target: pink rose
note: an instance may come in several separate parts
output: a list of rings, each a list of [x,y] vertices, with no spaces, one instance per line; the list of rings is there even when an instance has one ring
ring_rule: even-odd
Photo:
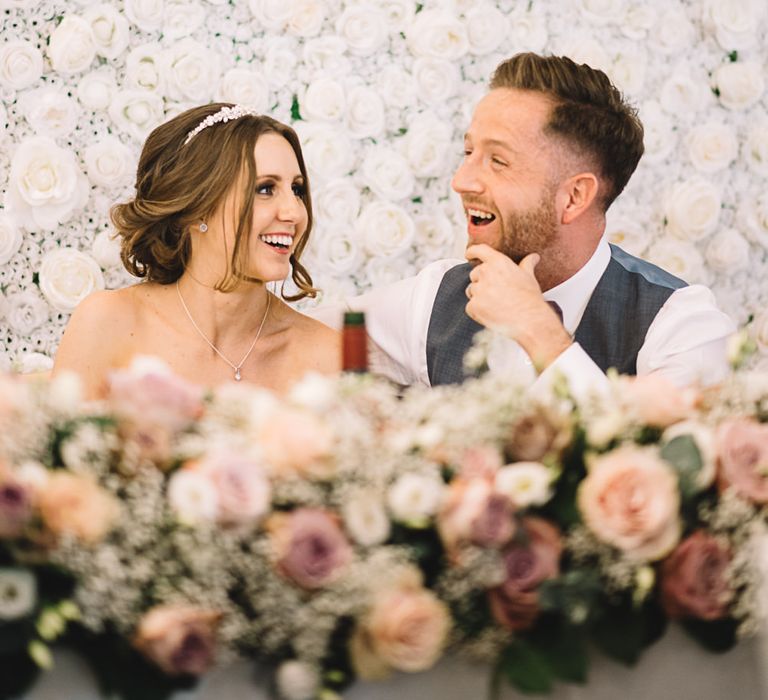
[[[359,622],[350,640],[350,654],[353,667],[360,678],[367,680],[380,679],[387,676],[391,670],[418,672],[432,667],[439,658],[446,643],[451,625],[451,617],[446,605],[430,591],[419,586],[413,587],[405,586],[382,590],[376,595],[370,608]]]
[[[503,553],[503,559],[506,576],[505,581],[499,586],[488,591],[488,596],[492,614],[500,624],[512,630],[521,630],[530,627],[539,616],[539,586],[543,581],[556,577],[559,573],[559,563],[562,551],[562,543],[559,531],[554,525],[538,517],[524,517],[521,524],[525,534],[525,541],[516,542],[506,548]]]
[[[138,626],[133,642],[134,646],[146,657],[169,675],[201,675],[213,665],[216,645],[216,632],[221,616],[218,612],[200,609],[189,605],[167,605],[152,609],[143,616]]]
[[[597,538],[621,550],[636,560],[651,561],[662,558],[675,546],[680,536],[679,506],[680,502],[677,478],[672,469],[651,450],[632,447],[622,447],[597,459],[578,489],[578,505],[585,523]]]
[[[718,458],[718,478],[721,488],[732,488],[741,496],[757,504],[768,504],[768,426],[748,417],[738,417],[725,420],[719,427],[716,434],[716,439]]]
[[[502,454],[495,448],[487,446],[477,447],[469,448],[462,454],[460,466],[460,473],[462,477],[467,479],[474,478],[488,478],[492,479],[503,464]]]
[[[484,547],[499,547],[509,542],[515,531],[514,511],[511,501],[505,496],[495,492],[493,482],[483,478],[460,479],[456,479],[448,486],[442,507],[437,518],[437,527],[444,545],[449,554],[454,552],[463,545],[471,543]]]
[[[339,519],[329,512],[315,508],[300,508],[289,513],[277,513],[270,517],[267,526],[271,534],[277,567],[284,576],[303,588],[311,590],[323,587],[338,579],[344,568],[352,559],[352,549],[339,524]]]
[[[681,542],[669,557],[661,565],[661,599],[664,609],[671,618],[691,617],[706,620],[716,620],[728,616],[729,604],[733,597],[733,591],[728,581],[727,571],[731,561],[731,553],[719,541],[700,529]]]
[[[33,514],[33,496],[29,489],[9,476],[4,477],[0,472],[0,539],[12,539],[20,537],[24,532]]]
[[[541,462],[546,455],[559,454],[570,441],[572,428],[565,418],[543,407],[538,407],[535,411],[518,419],[512,426],[505,445],[505,451],[509,462]]]
[[[622,394],[622,400],[637,417],[642,424],[660,428],[665,428],[692,415],[700,396],[696,390],[689,388],[683,389],[676,386],[663,376],[656,374],[620,378],[620,390]]]
[[[334,475],[334,464],[331,458],[334,440],[332,431],[326,422],[307,410],[287,407],[280,407],[265,420],[258,436],[258,443],[263,452],[265,458],[274,468],[277,474],[289,476],[303,476],[309,478],[326,479]]]

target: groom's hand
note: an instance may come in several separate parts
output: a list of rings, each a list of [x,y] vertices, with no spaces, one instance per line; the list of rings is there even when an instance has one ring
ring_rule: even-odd
[[[467,288],[468,302],[466,306],[466,314],[482,325],[502,332],[517,341],[540,370],[548,366],[573,342],[556,313],[544,298],[535,276],[535,269],[541,257],[535,253],[526,256],[518,265],[505,255],[485,244],[470,245],[466,250],[466,258],[475,265],[470,274],[470,283]]]

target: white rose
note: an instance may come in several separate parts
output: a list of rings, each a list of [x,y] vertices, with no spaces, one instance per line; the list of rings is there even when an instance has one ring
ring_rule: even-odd
[[[706,25],[712,27],[718,42],[722,48],[728,51],[735,49],[739,50],[752,47],[758,39],[756,29],[760,24],[765,11],[765,6],[762,0],[706,0],[704,7],[703,16]]]
[[[658,18],[653,32],[651,32],[649,37],[652,47],[667,55],[684,51],[692,48],[696,39],[696,29],[683,8],[675,6],[664,10]]]
[[[637,49],[633,50],[625,50],[615,55],[608,73],[613,83],[624,93],[630,95],[637,95],[643,92],[646,74],[646,67],[648,63],[648,58],[644,51]]]
[[[394,257],[370,257],[359,274],[361,279],[375,289],[389,285],[406,277],[416,274],[416,270],[404,256]],[[375,361],[372,359],[372,370],[374,374],[378,373]]]
[[[162,49],[159,43],[152,42],[137,46],[130,51],[126,58],[125,68],[127,85],[133,88],[153,91],[163,93],[163,82],[161,61]]]
[[[652,236],[637,214],[632,213],[624,214],[612,206],[606,214],[606,226],[605,233],[607,240],[633,255],[639,256],[646,248]]]
[[[406,523],[421,524],[426,524],[437,511],[441,502],[445,487],[443,482],[438,475],[433,473],[428,474],[408,473],[399,477],[387,492],[387,504],[395,520]]]
[[[211,97],[219,79],[220,61],[218,54],[197,41],[187,38],[174,44],[161,55],[161,64],[167,95],[171,100],[186,101],[199,103]]]
[[[737,213],[737,220],[739,225],[746,233],[750,240],[762,248],[768,247],[768,192],[762,191],[756,198],[748,197],[742,197]]]
[[[96,54],[96,47],[91,26],[85,19],[75,16],[66,16],[56,28],[49,38],[48,53],[54,70],[63,74],[71,74],[86,70],[92,62]]]
[[[308,85],[300,104],[302,116],[307,119],[314,119],[326,121],[339,121],[343,116],[346,106],[346,98],[343,86],[338,82],[329,78],[319,78]]]
[[[277,669],[275,680],[280,697],[286,700],[311,700],[317,696],[320,683],[320,673],[316,667],[301,661],[291,660],[282,663]]]
[[[448,61],[456,61],[464,56],[469,50],[469,41],[464,24],[456,17],[440,9],[434,10],[425,10],[419,13],[406,32],[406,37],[408,45],[413,54],[418,57],[437,59]]]
[[[0,49],[0,85],[9,90],[22,90],[32,85],[39,80],[43,71],[43,57],[40,51],[31,43],[23,40],[13,40],[4,44]]]
[[[577,0],[577,5],[583,17],[589,21],[601,25],[606,25],[612,23],[617,23],[624,15],[625,11],[624,0]]]
[[[86,297],[94,291],[104,289],[104,279],[98,263],[88,254],[70,248],[61,248],[50,251],[43,256],[39,272],[39,285],[42,293],[56,310],[63,312],[71,312]]]
[[[768,354],[768,309],[763,309],[755,316],[749,328],[750,334],[754,339],[761,353]]]
[[[164,0],[125,0],[125,13],[130,21],[143,31],[151,33],[159,29],[162,25],[164,5]]]
[[[36,291],[32,289],[27,289],[20,292],[9,294],[6,298],[6,319],[11,328],[20,335],[26,335],[48,323],[49,319],[49,307]]]
[[[347,6],[337,19],[335,26],[337,34],[345,40],[349,48],[350,53],[360,56],[369,56],[381,48],[387,37],[387,18],[383,11],[375,5],[366,3],[354,6]]]
[[[413,66],[413,74],[416,85],[417,94],[420,99],[428,104],[441,105],[454,95],[460,82],[460,77],[458,65],[446,61],[431,59],[417,59]]]
[[[305,38],[316,36],[321,30],[325,16],[325,8],[323,4],[320,0],[292,0],[291,7],[291,12],[286,27],[288,31],[296,36]]]
[[[416,84],[412,75],[401,67],[396,65],[389,65],[379,72],[375,79],[378,90],[387,106],[399,109],[411,107],[416,103],[417,95]]]
[[[655,8],[643,5],[633,5],[626,8],[624,15],[620,22],[620,28],[625,37],[635,40],[640,40],[645,39],[654,24],[656,17],[656,12]]]
[[[319,227],[318,232],[313,231],[313,239],[311,245],[318,261],[320,261],[324,269],[337,276],[346,275],[357,272],[362,262],[362,252],[358,237],[348,223],[335,224],[332,219]]]
[[[85,108],[95,111],[102,111],[108,108],[117,87],[113,69],[106,66],[85,75],[78,83],[76,91],[78,99]]]
[[[366,151],[361,170],[363,181],[373,192],[383,199],[400,200],[410,196],[413,191],[415,184],[413,173],[407,160],[399,153],[385,146],[374,146]]]
[[[457,231],[447,216],[438,211],[428,213],[414,218],[416,240],[415,245],[419,250],[426,249],[437,255],[444,254],[453,248],[453,244],[457,236]]]
[[[33,137],[21,142],[12,158],[6,201],[6,206],[19,224],[30,230],[46,229],[53,230],[60,224],[69,220],[87,201],[89,190],[87,181],[77,164],[76,157],[72,151],[57,146],[53,140],[43,137]]]
[[[490,3],[485,2],[474,7],[466,14],[464,22],[466,27],[469,50],[473,55],[485,55],[495,51],[508,36],[509,26],[506,16]]]
[[[644,150],[643,159],[650,163],[660,163],[668,157],[676,145],[676,135],[671,118],[663,112],[658,102],[654,101],[649,101],[642,104],[639,111],[639,115],[642,121],[644,129]]]
[[[187,525],[194,526],[199,524],[215,522],[219,513],[218,494],[209,476],[198,472],[186,469],[175,471],[168,482],[168,499],[170,507],[174,511],[179,522]]]
[[[750,167],[755,173],[764,177],[768,177],[768,118],[764,118],[752,126],[749,130],[744,146],[744,156]]]
[[[350,72],[349,60],[345,54],[347,46],[344,40],[336,36],[321,36],[305,42],[303,49],[303,58],[306,66],[326,76],[343,76]]]
[[[121,247],[114,231],[108,230],[101,230],[94,238],[91,250],[91,256],[94,258],[101,268],[106,269],[119,267],[121,263],[120,251]]]
[[[46,86],[25,92],[18,100],[19,107],[32,128],[39,135],[54,138],[62,138],[67,136],[74,130],[78,120],[78,107],[75,101],[71,98],[61,89],[50,86]]]
[[[150,131],[160,124],[164,120],[163,100],[159,95],[143,90],[120,90],[114,96],[109,106],[109,116],[117,127],[139,141],[143,141]]]
[[[709,122],[692,128],[687,137],[687,143],[689,156],[697,170],[706,173],[713,173],[728,167],[738,154],[738,142],[734,129],[723,124]]]
[[[744,110],[756,104],[760,99],[765,90],[765,81],[761,66],[755,62],[730,62],[720,66],[713,74],[713,83],[719,93],[719,102],[728,109],[737,110]]]
[[[694,79],[689,70],[680,66],[665,82],[661,89],[660,104],[665,111],[677,118],[682,118],[692,121],[697,113],[704,107],[707,99],[706,90],[706,81],[704,77]]]
[[[314,124],[299,121],[295,126],[299,133],[304,157],[308,168],[322,181],[328,180],[348,174],[354,165],[354,155],[350,141],[346,135],[341,130],[330,125]]]
[[[675,184],[667,194],[665,205],[668,229],[676,237],[693,241],[701,240],[713,232],[717,226],[719,219],[721,207],[721,197],[718,188],[711,182],[698,178],[692,178]]]
[[[33,612],[37,603],[37,593],[36,578],[29,570],[17,568],[7,568],[0,568],[0,620],[9,621],[28,616]]]
[[[405,30],[407,26],[411,23],[415,15],[415,4],[409,0],[378,0],[377,5],[384,13],[387,25],[390,32],[400,32]]]
[[[646,256],[650,261],[674,275],[692,284],[707,284],[709,276],[701,254],[695,246],[686,241],[667,238],[657,241],[648,249]]]
[[[705,254],[706,260],[710,267],[717,272],[730,273],[749,267],[750,257],[750,246],[746,239],[736,229],[727,229],[717,233],[709,240]]]
[[[444,173],[448,156],[452,153],[452,131],[450,125],[428,113],[421,113],[408,126],[408,130],[403,141],[403,146],[406,157],[414,175],[418,177],[439,177]]]
[[[628,414],[620,406],[614,406],[613,410],[601,412],[598,416],[592,418],[587,422],[586,431],[587,442],[591,445],[599,449],[606,447],[609,443],[618,437],[629,427],[631,420]]]
[[[0,210],[0,265],[5,265],[16,253],[21,246],[23,239],[21,231],[14,220],[7,212]]]
[[[494,490],[505,496],[518,508],[545,504],[552,496],[552,475],[549,469],[541,463],[535,462],[520,462],[501,467],[495,475]]]
[[[383,100],[375,90],[362,86],[358,86],[350,91],[347,101],[346,116],[346,121],[350,134],[358,139],[377,137],[384,131],[384,107]]]
[[[108,59],[115,59],[127,48],[129,40],[129,24],[125,17],[112,6],[105,4],[101,4],[89,7],[83,13],[83,18],[91,27],[96,53]]]
[[[292,4],[284,0],[249,0],[249,7],[253,15],[259,23],[267,29],[277,31],[283,29],[291,14],[292,8]]]
[[[133,152],[117,138],[113,136],[107,136],[87,146],[84,152],[84,160],[88,177],[94,185],[110,188],[120,187],[129,183],[135,166]]]
[[[390,521],[380,495],[375,491],[360,491],[345,498],[342,508],[342,514],[346,531],[355,542],[363,546],[368,547],[380,544],[387,540],[391,530]]]
[[[404,251],[411,245],[415,234],[415,227],[413,221],[404,209],[389,202],[375,201],[364,207],[355,227],[364,242],[365,249],[373,255],[387,257],[395,256]]]
[[[80,409],[84,399],[82,378],[75,371],[65,370],[52,378],[48,386],[48,404],[58,412],[74,416]],[[96,440],[101,438],[100,432],[91,424],[96,432]]]
[[[319,413],[327,411],[336,400],[337,388],[335,378],[329,375],[323,375],[316,372],[308,372],[291,387],[288,398],[292,403]]]
[[[547,29],[547,20],[539,10],[533,10],[530,2],[526,8],[526,3],[521,3],[518,10],[512,13],[509,17],[510,33],[508,39],[510,46],[515,46],[517,50],[524,50],[536,52],[541,52],[550,40]]]
[[[609,73],[612,65],[611,57],[606,50],[604,44],[584,34],[578,34],[574,36],[567,35],[568,37],[559,50],[560,53],[569,57],[577,64],[586,64],[591,67]]]
[[[191,35],[205,23],[206,14],[204,9],[199,3],[186,0],[166,0],[163,16],[163,36],[173,40],[179,39]]]
[[[297,63],[297,58],[294,44],[291,40],[281,36],[274,36],[265,41],[263,69],[264,75],[271,85],[281,87],[295,78],[295,67]]]
[[[269,108],[269,87],[263,76],[258,72],[242,68],[235,68],[229,70],[223,77],[218,89],[217,96],[217,101],[228,102],[248,106],[260,112],[267,112]]]
[[[672,425],[663,432],[662,443],[668,443],[678,436],[688,436],[692,438],[699,452],[702,464],[696,478],[696,485],[702,490],[709,488],[714,482],[716,475],[716,460],[717,454],[715,440],[712,428],[696,420],[685,420]]]
[[[23,352],[16,357],[13,363],[14,371],[20,374],[28,374],[45,372],[49,372],[53,367],[53,360],[48,356],[39,352]]]
[[[312,192],[313,204],[317,212],[317,219],[321,222],[333,220],[351,223],[357,218],[360,210],[360,190],[347,178],[338,178],[328,182],[323,186]]]

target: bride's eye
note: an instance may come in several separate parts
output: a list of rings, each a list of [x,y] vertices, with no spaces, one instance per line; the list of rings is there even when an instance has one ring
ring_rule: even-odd
[[[299,182],[295,182],[297,183],[293,183],[292,188],[294,195],[298,197],[303,197],[306,193],[306,188],[304,184]]]
[[[256,188],[256,194],[263,195],[269,195],[273,194],[274,188],[274,183],[270,182],[265,182],[257,185]]]

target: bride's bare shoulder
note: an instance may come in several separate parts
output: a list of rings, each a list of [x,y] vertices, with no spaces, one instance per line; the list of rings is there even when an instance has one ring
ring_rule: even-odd
[[[324,324],[317,320],[291,309],[292,313],[291,317],[295,340],[294,345],[307,369],[325,373],[334,373],[340,371],[341,343],[341,334],[336,330]]]

